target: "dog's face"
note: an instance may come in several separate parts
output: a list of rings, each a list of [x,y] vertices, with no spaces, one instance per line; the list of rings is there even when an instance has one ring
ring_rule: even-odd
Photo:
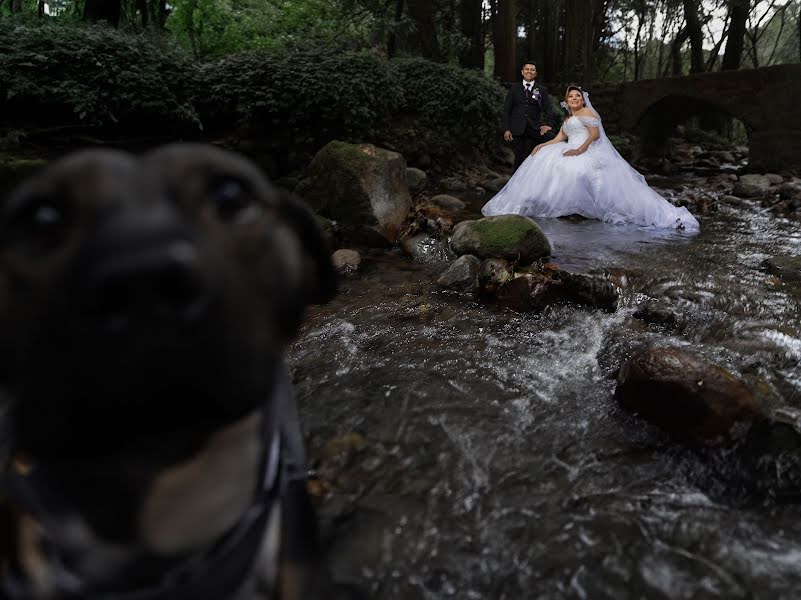
[[[120,455],[135,449],[190,453],[208,432],[245,414],[264,401],[284,347],[295,331],[306,303],[327,300],[334,292],[334,279],[327,248],[310,215],[294,201],[273,189],[250,163],[230,153],[207,146],[177,145],[161,148],[141,158],[111,151],[86,151],[58,161],[14,192],[0,209],[0,384],[12,397],[11,426],[14,447],[35,462],[54,464],[83,458]]]

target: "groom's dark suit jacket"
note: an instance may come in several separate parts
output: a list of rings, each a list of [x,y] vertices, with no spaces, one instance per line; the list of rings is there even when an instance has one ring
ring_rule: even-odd
[[[539,90],[539,98],[528,98],[522,81],[511,86],[507,94],[504,106],[504,131],[510,131],[515,136],[521,135],[525,132],[527,119],[536,131],[542,125],[554,126],[555,122],[552,112],[551,104],[545,87],[535,82],[534,89]]]

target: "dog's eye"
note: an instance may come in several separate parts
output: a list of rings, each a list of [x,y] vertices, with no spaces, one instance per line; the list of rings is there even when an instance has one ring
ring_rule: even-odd
[[[250,223],[258,219],[262,212],[261,207],[256,203],[250,190],[243,182],[232,178],[221,178],[212,182],[209,192],[211,197],[215,204],[217,213],[222,220],[227,223],[238,224]]]
[[[36,198],[30,200],[19,207],[12,216],[11,221],[13,237],[40,250],[48,250],[59,246],[65,239],[71,217],[68,203],[57,199],[41,198]]]

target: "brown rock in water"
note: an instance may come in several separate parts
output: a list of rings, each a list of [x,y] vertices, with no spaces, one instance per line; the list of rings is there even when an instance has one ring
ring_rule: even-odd
[[[340,249],[332,254],[331,260],[336,271],[341,275],[348,275],[357,271],[361,263],[361,256],[357,251],[349,249]]]
[[[561,283],[547,276],[536,273],[526,273],[508,282],[500,287],[496,297],[499,305],[520,312],[541,311],[547,306],[559,300]]]
[[[625,410],[633,412],[678,438],[693,443],[707,444],[730,441],[730,433],[737,422],[747,422],[763,415],[762,410],[748,387],[724,369],[676,348],[662,348],[656,347],[644,350],[630,359],[620,370],[615,397]]]

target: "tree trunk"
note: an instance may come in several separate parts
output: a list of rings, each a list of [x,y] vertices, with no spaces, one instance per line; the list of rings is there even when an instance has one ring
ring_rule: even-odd
[[[691,60],[690,73],[699,73],[704,71],[703,44],[703,38],[702,25],[699,17],[698,8],[696,0],[683,0],[686,24],[690,40],[691,50]]]
[[[145,30],[148,26],[149,22],[149,9],[147,0],[135,0],[135,7],[139,14],[141,21],[142,26]]]
[[[683,73],[683,64],[681,52],[682,47],[689,35],[686,25],[676,36],[671,44],[671,58],[672,70],[671,72],[672,76],[681,76]]]
[[[729,5],[730,20],[728,38],[721,66],[721,70],[734,70],[739,69],[744,45],[744,39],[750,7],[750,0],[730,0]]]
[[[87,21],[105,21],[117,28],[119,24],[121,13],[121,0],[86,0],[84,6],[83,19]]]
[[[407,6],[409,14],[415,23],[417,34],[417,40],[422,56],[427,59],[437,62],[442,62],[443,58],[437,34],[435,15],[436,6],[428,0],[408,0]]]
[[[45,0],[39,0],[38,5],[38,17],[40,18],[44,17],[45,13]]]
[[[565,8],[566,28],[565,51],[566,71],[563,75],[572,80],[588,84],[594,77],[594,51],[597,47],[603,29],[605,12],[605,0],[567,0]]]
[[[494,67],[494,76],[504,82],[511,82],[517,79],[520,69],[515,56],[516,42],[516,0],[496,0],[492,3],[496,6],[493,23],[493,40],[495,60]]]
[[[10,6],[9,4],[10,12],[13,13],[21,13],[23,8],[22,4],[22,0],[10,0]]]
[[[396,0],[395,5],[395,9],[393,25],[389,32],[387,39],[387,57],[392,58],[397,54],[397,38],[396,29],[403,15],[404,6],[405,0]]]
[[[469,43],[469,47],[462,52],[459,58],[461,66],[467,68],[484,69],[484,42],[482,24],[482,0],[461,0],[461,32]]]
[[[158,18],[159,26],[162,30],[164,28],[171,11],[168,7],[167,0],[159,0],[157,4],[158,6]]]

